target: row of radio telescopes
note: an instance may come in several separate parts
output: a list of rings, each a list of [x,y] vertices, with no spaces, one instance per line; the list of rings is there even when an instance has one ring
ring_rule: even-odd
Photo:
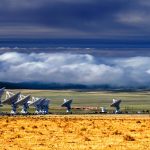
[[[19,92],[15,94],[9,91],[4,88],[0,89],[0,106],[2,107],[4,105],[11,105],[11,114],[15,114],[17,113],[17,109],[19,106],[23,106],[22,107],[21,113],[24,114],[28,114],[28,110],[30,106],[34,106],[35,108],[35,113],[38,114],[46,114],[50,113],[48,111],[49,109],[50,99],[45,98],[41,98],[33,97],[30,95],[25,96],[20,93],[22,92]],[[71,112],[71,105],[73,100],[68,100],[64,99],[64,101],[61,107],[66,107],[66,111],[67,113]],[[114,107],[115,107],[115,113],[119,113],[120,111],[120,106],[121,100],[117,100],[113,99],[113,103],[109,106]],[[103,107],[101,107],[101,112],[104,113],[106,112],[106,109]],[[2,97],[5,93],[5,100],[2,101]]]

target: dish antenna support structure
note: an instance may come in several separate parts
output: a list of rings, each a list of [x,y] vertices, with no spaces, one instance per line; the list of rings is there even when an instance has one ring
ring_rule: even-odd
[[[113,99],[113,101],[111,105],[110,106],[115,108],[115,114],[121,113],[120,112],[120,106],[121,100],[119,100]]]

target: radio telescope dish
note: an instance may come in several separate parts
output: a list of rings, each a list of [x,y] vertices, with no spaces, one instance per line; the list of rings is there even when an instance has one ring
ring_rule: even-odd
[[[3,106],[2,103],[1,98],[2,100],[2,96],[5,90],[5,88],[4,87],[0,89],[0,107]]]
[[[12,93],[13,92],[6,91],[6,99],[1,103],[6,104],[11,105],[11,104],[16,102],[18,99],[20,95],[20,92],[16,94]]]
[[[66,107],[67,110],[66,111],[67,113],[71,111],[71,105],[73,100],[71,99],[72,100],[68,100],[64,99],[64,103],[60,106],[62,107]]]
[[[35,113],[40,114],[41,112],[41,104],[44,99],[32,97],[32,101],[30,103],[29,101],[29,106],[34,106],[36,110],[35,109]]]
[[[101,113],[107,113],[107,112],[106,108],[102,107],[100,107],[101,109]]]
[[[41,99],[41,100],[36,103],[35,102],[36,111],[38,114],[42,114],[43,112],[43,106],[45,99]]]
[[[42,101],[42,109],[41,110],[43,114],[48,114],[49,107],[50,101],[49,99],[44,99],[44,101]]]
[[[28,96],[20,95],[20,96],[19,100],[15,103],[18,107],[18,105],[23,105],[21,112],[22,114],[26,114],[27,112],[28,107],[29,109],[28,101],[29,101],[31,97],[29,94]]]
[[[28,96],[20,95],[20,99],[15,103],[18,105],[22,105],[27,102],[29,101],[31,96],[29,94]]]
[[[28,102],[29,106],[34,106],[35,103],[41,99],[37,97],[32,97],[32,100]]]
[[[115,107],[116,110],[115,111],[116,114],[120,112],[120,106],[121,100],[119,100],[113,99],[113,103],[109,106],[114,107]]]
[[[1,103],[6,104],[13,106],[12,107],[11,114],[16,114],[17,105],[15,104],[19,98],[20,94],[20,92],[16,94],[12,93],[13,92],[6,91],[6,99]]]

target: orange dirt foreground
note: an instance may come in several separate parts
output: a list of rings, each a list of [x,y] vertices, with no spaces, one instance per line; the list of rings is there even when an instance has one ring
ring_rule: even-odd
[[[81,115],[59,116],[41,116],[15,117],[8,117],[0,116],[0,150],[62,150],[122,150],[150,150],[150,116],[148,115],[101,115],[87,115],[83,116]]]

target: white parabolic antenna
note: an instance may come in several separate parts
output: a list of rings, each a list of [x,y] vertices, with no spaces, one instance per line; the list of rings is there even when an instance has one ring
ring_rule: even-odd
[[[67,108],[66,112],[70,112],[71,110],[71,105],[73,100],[71,99],[72,100],[68,100],[64,99],[64,103],[60,106],[62,107],[66,107]]]
[[[31,106],[34,106],[36,110],[35,109],[35,113],[39,114],[43,113],[41,114],[47,114],[48,112],[50,100],[43,98],[38,98],[32,97],[32,101],[29,102],[30,107]]]
[[[29,101],[31,97],[29,94],[28,96],[20,95],[19,99],[18,100],[15,104],[18,106],[19,105],[23,105],[21,112],[21,113],[26,114],[27,112],[28,107],[29,109],[28,101]]]
[[[41,101],[41,99],[36,97],[32,97],[32,99],[33,100],[29,101],[29,106],[34,106],[36,110],[35,109],[35,113],[39,113],[40,109],[40,106],[39,105]]]
[[[42,114],[48,114],[49,107],[50,101],[49,99],[43,99],[43,100],[40,105],[41,105],[41,110],[40,110]]]
[[[42,99],[36,97],[32,97],[32,100],[28,102],[29,104],[29,106],[33,106],[40,100]]]
[[[29,101],[31,96],[29,94],[28,96],[20,95],[20,97],[18,101],[15,103],[18,105],[22,105],[27,102]]]
[[[120,106],[121,100],[119,100],[113,99],[113,101],[111,105],[109,106],[114,107],[116,108],[115,113],[119,113],[120,111]]]
[[[12,114],[16,114],[16,111],[17,107],[16,103],[19,98],[20,94],[20,92],[15,94],[11,92],[7,91],[6,92],[6,99],[1,103],[11,105],[12,108],[11,113]]]
[[[18,100],[18,99],[20,95],[20,92],[19,92],[15,94],[11,92],[7,91],[6,92],[6,99],[1,103],[10,105],[14,103]]]

